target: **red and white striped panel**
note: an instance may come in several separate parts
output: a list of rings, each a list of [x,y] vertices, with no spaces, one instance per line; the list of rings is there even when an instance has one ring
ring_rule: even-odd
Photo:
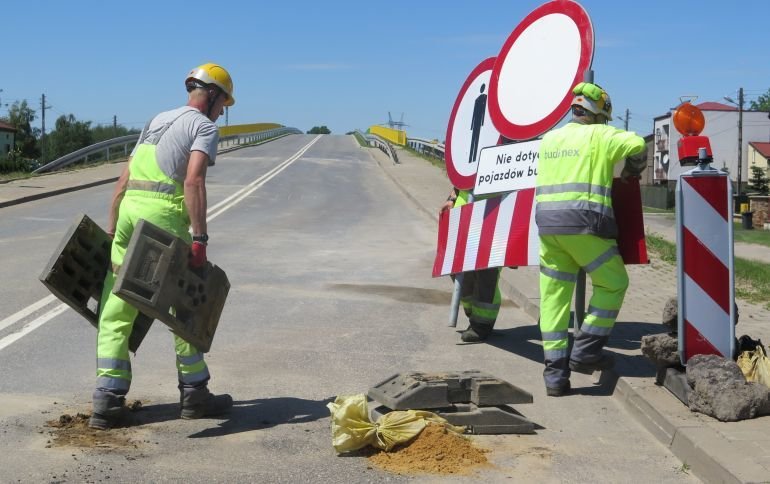
[[[433,277],[494,267],[539,265],[539,243],[537,227],[534,220],[535,208],[534,200],[535,190],[532,188],[510,193],[502,196],[478,201],[442,213],[439,220],[439,232],[436,258],[434,262]]]
[[[683,175],[680,179],[680,205],[682,225],[679,230],[679,243],[683,249],[679,267],[682,307],[679,324],[679,331],[683,338],[683,359],[685,363],[691,357],[698,354],[714,354],[731,358],[734,336],[731,312],[732,307],[733,281],[730,259],[732,241],[728,235],[732,218],[728,187],[729,178],[725,176],[693,176]]]

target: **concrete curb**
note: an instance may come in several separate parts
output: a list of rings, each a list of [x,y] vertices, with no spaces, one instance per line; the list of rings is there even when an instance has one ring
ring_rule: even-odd
[[[670,417],[665,413],[690,413],[678,400],[673,402],[667,390],[654,385],[649,388],[636,388],[631,380],[612,371],[601,376],[602,380],[616,381],[613,395],[628,412],[660,442],[664,445],[699,478],[706,482],[732,483],[751,482],[768,482],[766,470],[742,457],[741,450],[709,427],[677,422],[675,417]],[[525,277],[508,271],[503,271],[499,283],[501,292],[535,320],[539,319],[539,300],[527,294],[517,286],[516,277]],[[437,226],[436,216],[408,191],[398,178],[385,168],[377,156],[372,156],[386,175],[391,179],[402,193],[423,213],[429,216]],[[660,396],[659,401],[653,401],[656,396]]]
[[[11,206],[36,200],[71,192],[89,188],[105,184],[116,182],[119,177],[111,177],[106,179],[96,181],[80,185],[72,186],[38,193],[16,199],[0,202],[0,208]]]

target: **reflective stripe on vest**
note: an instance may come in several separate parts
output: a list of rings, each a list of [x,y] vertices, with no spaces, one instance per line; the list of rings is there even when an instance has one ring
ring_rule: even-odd
[[[644,140],[635,134],[604,125],[584,125],[573,122],[546,134],[540,145],[536,191],[536,221],[540,235],[591,234],[612,239],[618,234],[612,206],[611,192],[614,164],[624,157],[637,152],[644,148]]]

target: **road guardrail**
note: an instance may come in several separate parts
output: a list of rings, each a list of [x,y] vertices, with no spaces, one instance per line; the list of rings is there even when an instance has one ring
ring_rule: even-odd
[[[414,150],[422,154],[435,157],[445,161],[445,146],[443,143],[439,143],[435,140],[427,140],[419,138],[407,138],[407,145]]]
[[[399,163],[397,154],[391,143],[384,139],[376,135],[361,132],[360,130],[356,130],[357,133],[367,141],[370,146],[378,148],[391,158],[395,163]]]
[[[89,157],[100,155],[100,160],[104,159],[108,161],[115,156],[115,149],[123,148],[123,156],[127,157],[130,151],[138,140],[139,134],[134,134],[103,141],[80,149],[52,161],[31,172],[35,174],[48,172],[60,169],[79,161],[88,162]],[[217,150],[228,151],[240,145],[245,145],[288,134],[303,134],[299,129],[291,127],[281,127],[253,133],[247,133],[232,135],[220,138]]]

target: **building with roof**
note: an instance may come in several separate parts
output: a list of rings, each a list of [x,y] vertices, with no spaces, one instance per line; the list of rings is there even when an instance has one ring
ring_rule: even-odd
[[[709,137],[714,161],[711,166],[718,169],[727,169],[734,181],[738,171],[738,125],[739,113],[737,107],[716,102],[705,102],[695,105],[703,112],[706,124],[702,135]],[[654,169],[653,174],[654,183],[661,184],[676,180],[679,174],[692,168],[680,166],[678,157],[677,144],[681,137],[672,124],[673,110],[654,119],[653,133],[654,137],[653,156]],[[743,110],[742,158],[741,179],[744,184],[750,179],[749,158],[749,143],[757,143],[770,142],[770,114],[766,111],[753,111]]]
[[[748,153],[748,162],[749,170],[755,166],[759,167],[764,170],[767,175],[770,170],[770,142],[749,142]]]
[[[5,122],[0,121],[0,156],[4,156],[14,149],[15,143],[15,136],[17,129],[11,125]]]

